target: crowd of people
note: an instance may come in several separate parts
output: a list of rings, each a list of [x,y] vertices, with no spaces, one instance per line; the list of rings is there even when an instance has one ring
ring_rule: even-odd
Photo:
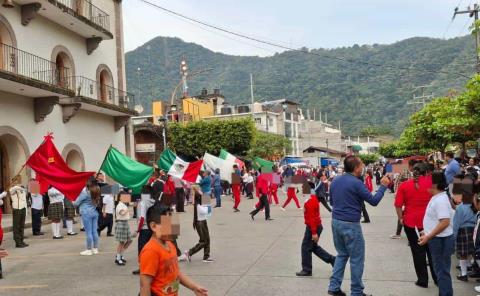
[[[24,234],[26,211],[31,207],[32,231],[34,236],[42,236],[42,215],[50,220],[54,240],[62,239],[62,221],[68,237],[76,235],[73,225],[79,221],[86,237],[85,248],[79,255],[92,256],[99,253],[99,238],[103,230],[107,229],[107,237],[115,237],[117,245],[114,263],[119,266],[126,265],[125,253],[136,236],[139,267],[132,274],[140,275],[141,295],[153,295],[165,291],[178,294],[179,283],[201,295],[207,295],[208,291],[179,272],[178,261],[191,261],[193,256],[203,250],[203,263],[215,262],[210,253],[210,235],[207,221],[213,215],[210,201],[214,200],[214,208],[222,208],[222,201],[231,193],[233,212],[238,213],[243,194],[248,200],[258,196],[258,202],[249,214],[253,221],[260,211],[264,212],[266,221],[272,221],[270,206],[280,206],[284,212],[291,201],[304,212],[305,230],[301,246],[301,270],[295,274],[300,277],[312,276],[312,253],[333,268],[328,291],[329,295],[346,295],[341,288],[346,263],[350,260],[351,278],[351,295],[365,295],[362,281],[365,257],[365,243],[360,222],[371,223],[366,204],[377,206],[387,190],[395,193],[394,206],[398,217],[396,234],[390,238],[400,238],[402,229],[407,237],[417,278],[416,285],[422,289],[429,286],[429,273],[441,296],[453,295],[452,281],[450,271],[452,254],[456,252],[459,274],[456,279],[463,281],[480,277],[480,244],[477,240],[480,204],[479,166],[475,158],[464,162],[454,158],[453,153],[447,151],[445,165],[429,160],[410,159],[406,170],[393,174],[392,163],[365,166],[357,156],[346,156],[342,167],[273,167],[273,172],[265,173],[235,166],[231,184],[222,180],[219,169],[202,171],[194,184],[171,176],[157,169],[138,195],[126,187],[115,193],[101,190],[107,184],[101,172],[89,180],[78,198],[72,202],[52,186],[43,196],[22,185],[20,178],[14,179],[9,190],[0,192],[0,206],[4,197],[9,193],[13,211],[13,236],[16,248],[25,248]],[[178,246],[179,224],[177,213],[185,212],[186,205],[192,205],[192,225],[199,238],[198,243],[182,252]],[[320,203],[332,214],[332,230],[336,255],[320,247],[320,237],[324,228],[320,214]],[[310,196],[302,206],[297,195],[301,193]],[[282,205],[279,200],[278,190],[284,191],[287,197]],[[131,230],[129,220],[136,219],[137,229]],[[8,255],[5,250],[0,249],[0,258]],[[0,228],[0,244],[4,235]],[[0,260],[0,279],[2,273]],[[480,286],[475,288],[480,293]]]

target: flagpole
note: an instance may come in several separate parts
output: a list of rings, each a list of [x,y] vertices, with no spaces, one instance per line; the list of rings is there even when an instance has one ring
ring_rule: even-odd
[[[101,169],[103,166],[103,165],[105,162],[110,151],[113,146],[111,143],[106,153],[101,165],[96,174],[97,176],[100,173]]]

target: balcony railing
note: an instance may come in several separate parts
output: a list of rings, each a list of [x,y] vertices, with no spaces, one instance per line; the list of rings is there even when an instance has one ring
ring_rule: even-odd
[[[67,8],[66,12],[67,12],[75,16],[82,16],[89,20],[95,24],[110,32],[110,22],[109,15],[105,12],[100,9],[87,0],[48,0],[61,4]]]
[[[34,55],[6,44],[0,43],[0,72],[6,72],[21,77],[45,83],[46,84],[67,90],[71,88],[72,84],[70,69],[65,67],[58,68],[56,64],[46,59]]]
[[[76,95],[104,102],[110,104],[116,105],[120,107],[129,109],[134,110],[135,103],[135,99],[133,95],[127,92],[101,83],[81,76],[71,77],[75,84],[75,91]]]

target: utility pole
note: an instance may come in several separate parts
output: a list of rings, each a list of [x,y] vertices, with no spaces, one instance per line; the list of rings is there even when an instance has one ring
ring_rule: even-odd
[[[466,10],[464,10],[460,11],[458,7],[455,8],[454,13],[452,20],[455,19],[456,15],[459,14],[468,14],[470,18],[474,17],[474,23],[473,27],[475,34],[476,56],[476,72],[480,74],[480,55],[479,51],[480,43],[480,34],[479,30],[480,28],[477,28],[477,24],[479,13],[480,7],[478,4],[474,4],[474,6],[472,10],[469,5]]]
[[[423,109],[428,101],[432,100],[434,97],[434,93],[426,94],[424,90],[432,85],[423,85],[415,88],[413,92],[413,99],[409,101],[407,101],[407,105],[421,105]],[[418,90],[421,90],[421,96],[417,96],[416,94]]]

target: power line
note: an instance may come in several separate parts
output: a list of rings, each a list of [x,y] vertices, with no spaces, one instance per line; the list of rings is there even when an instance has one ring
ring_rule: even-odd
[[[434,71],[426,69],[419,69],[381,64],[359,61],[357,61],[339,57],[334,57],[307,50],[299,49],[294,48],[248,36],[244,34],[237,33],[227,29],[220,27],[216,25],[212,25],[205,22],[185,15],[166,8],[146,0],[139,0],[151,6],[168,13],[186,19],[204,26],[206,26],[222,32],[253,41],[275,47],[280,48],[284,50],[295,51],[313,55],[338,61],[357,64],[368,65],[378,67],[384,67],[409,71],[422,71],[424,72],[450,74],[467,78],[471,78],[470,77],[461,73],[454,72],[438,71]]]

